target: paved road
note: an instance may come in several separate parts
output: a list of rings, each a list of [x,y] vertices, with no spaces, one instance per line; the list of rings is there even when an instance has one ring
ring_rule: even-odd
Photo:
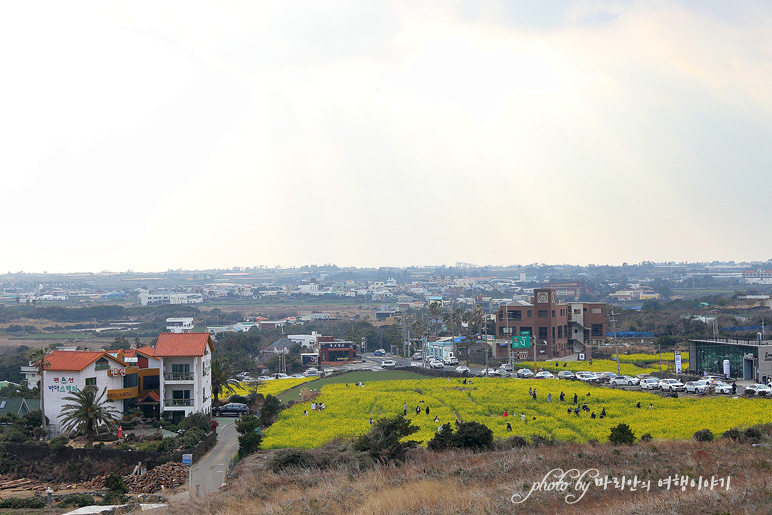
[[[238,450],[238,434],[235,429],[234,418],[218,417],[218,440],[216,446],[205,455],[199,462],[192,466],[190,477],[190,496],[196,496],[198,484],[198,495],[216,492],[225,481],[225,473],[231,458]]]

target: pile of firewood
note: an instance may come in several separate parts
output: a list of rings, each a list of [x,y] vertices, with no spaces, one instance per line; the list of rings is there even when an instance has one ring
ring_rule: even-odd
[[[179,486],[185,484],[188,479],[188,467],[178,463],[166,463],[155,468],[142,475],[132,475],[124,477],[124,482],[128,486],[131,493],[154,493],[164,489]]]

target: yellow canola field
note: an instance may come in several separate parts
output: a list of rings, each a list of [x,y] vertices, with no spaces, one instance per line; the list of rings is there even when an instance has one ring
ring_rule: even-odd
[[[637,353],[635,354],[620,354],[619,359],[622,363],[627,362],[631,363],[636,362],[659,362],[659,354],[655,353]],[[664,368],[665,363],[674,364],[675,357],[673,352],[662,352],[661,357]],[[685,365],[688,364],[689,356],[689,352],[681,352],[682,363]]]
[[[317,377],[307,377],[303,378],[276,379],[259,383],[249,383],[245,382],[230,386],[223,387],[223,395],[227,396],[235,394],[245,396],[256,391],[264,396],[271,395],[275,396],[298,385],[317,379]]]
[[[318,401],[326,404],[324,411],[312,411],[309,403],[296,404],[280,413],[277,422],[265,431],[264,448],[298,447],[311,449],[338,437],[362,434],[369,430],[369,419],[403,414],[403,403],[407,403],[408,417],[421,429],[409,438],[425,443],[432,438],[440,424],[456,420],[481,422],[492,429],[496,439],[513,435],[527,436],[537,434],[561,440],[581,442],[593,439],[606,442],[611,428],[620,423],[628,423],[638,437],[648,432],[656,439],[690,439],[696,431],[708,428],[717,436],[732,427],[747,426],[770,421],[771,400],[724,397],[694,398],[683,396],[677,399],[664,398],[655,394],[590,386],[581,383],[553,380],[519,380],[495,378],[473,378],[471,384],[463,385],[460,379],[432,379],[368,382],[363,389],[354,385],[332,384],[324,386]],[[608,415],[603,419],[590,419],[590,413],[581,411],[579,416],[567,413],[568,406],[572,406],[575,392],[580,405],[586,403],[598,416],[604,406]],[[528,395],[528,387],[537,388],[537,400]],[[565,402],[558,400],[561,391],[565,392]],[[512,433],[506,431],[506,422],[512,425]],[[552,393],[552,402],[546,402],[547,393]],[[416,414],[416,406],[421,408],[421,414]],[[526,423],[520,419],[524,412]],[[502,416],[506,409],[509,417]],[[424,411],[428,405],[430,413]]]

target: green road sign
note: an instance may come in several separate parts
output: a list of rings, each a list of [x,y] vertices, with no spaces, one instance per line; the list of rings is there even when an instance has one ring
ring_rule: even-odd
[[[530,332],[526,331],[521,331],[520,336],[514,336],[513,334],[512,341],[512,349],[519,348],[530,348]]]

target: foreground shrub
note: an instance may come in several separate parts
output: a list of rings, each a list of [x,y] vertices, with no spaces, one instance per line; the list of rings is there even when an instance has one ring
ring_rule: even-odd
[[[69,438],[65,435],[61,435],[51,439],[48,443],[49,447],[54,450],[58,450],[66,447],[69,442]]]
[[[736,441],[743,441],[744,437],[743,433],[737,428],[732,428],[723,433],[722,438],[730,439]]]
[[[192,427],[185,432],[181,439],[183,447],[187,449],[193,448],[200,442],[206,438],[207,432],[199,427]]]
[[[649,433],[644,433],[640,438],[641,441],[644,442],[649,442],[653,440],[653,438],[651,434]]]
[[[369,432],[359,437],[356,441],[354,447],[357,451],[366,452],[376,461],[383,463],[387,463],[391,461],[403,461],[408,449],[416,446],[418,442],[412,441],[401,442],[401,439],[415,433],[419,428],[413,425],[409,419],[398,415],[393,417],[379,419],[371,428]]]
[[[260,427],[260,422],[258,418],[252,415],[243,415],[241,419],[236,421],[235,425],[236,429],[240,434],[238,438],[239,445],[238,456],[238,460],[257,451],[262,443],[262,433],[258,431]]]
[[[38,509],[47,507],[44,499],[40,497],[29,497],[27,498],[10,498],[0,501],[0,508],[23,509]]]
[[[274,472],[279,472],[286,469],[299,468],[313,468],[323,470],[332,468],[343,467],[356,471],[368,468],[374,463],[368,453],[355,450],[351,441],[337,440],[327,444],[321,448],[308,450],[291,448],[278,450],[268,458],[266,466]]]
[[[634,444],[636,438],[633,431],[631,429],[627,424],[622,423],[612,428],[609,437],[609,441],[616,445],[630,445]]]
[[[713,441],[714,437],[713,433],[708,429],[703,429],[695,432],[693,439],[697,441],[706,442]]]
[[[79,507],[89,506],[97,504],[95,500],[91,495],[83,493],[78,494],[73,494],[66,497],[60,501],[57,505],[58,508],[70,507],[81,508]]]
[[[207,415],[203,413],[193,413],[184,418],[179,424],[178,428],[186,431],[195,428],[201,429],[204,433],[208,433],[212,424],[211,418]]]
[[[493,446],[493,433],[486,425],[475,422],[466,422],[459,424],[457,431],[454,433],[451,424],[443,424],[428,445],[429,450],[441,450],[451,448],[456,448],[476,450],[489,449]]]

